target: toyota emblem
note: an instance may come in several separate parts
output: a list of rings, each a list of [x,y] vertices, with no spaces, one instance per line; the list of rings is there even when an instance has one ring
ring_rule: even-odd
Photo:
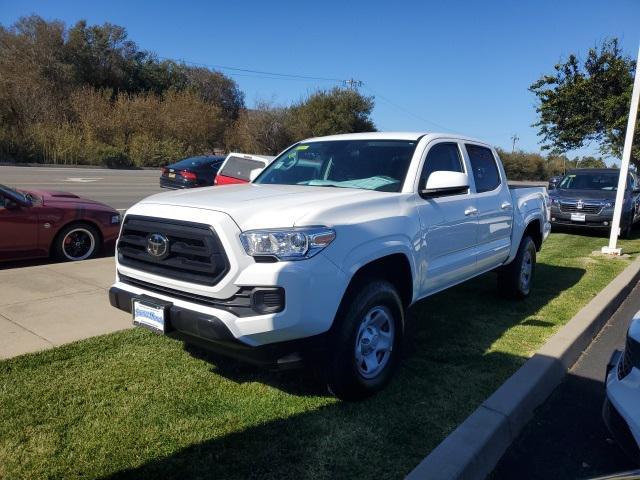
[[[165,235],[158,233],[153,233],[147,236],[147,245],[146,249],[149,254],[153,257],[157,259],[161,259],[166,257],[169,251],[169,239]]]

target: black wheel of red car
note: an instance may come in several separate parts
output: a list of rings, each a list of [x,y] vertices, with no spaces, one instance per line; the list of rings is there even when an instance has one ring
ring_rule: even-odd
[[[63,228],[57,236],[53,247],[55,256],[60,259],[66,261],[79,261],[94,257],[100,249],[101,240],[98,232],[93,226],[86,224],[74,224]]]

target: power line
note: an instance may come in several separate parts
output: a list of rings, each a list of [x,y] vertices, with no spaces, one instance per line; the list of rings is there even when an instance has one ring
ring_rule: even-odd
[[[441,129],[451,131],[452,129],[427,119],[396,103],[382,95],[365,86],[363,81],[351,78],[347,79],[341,79],[330,77],[313,76],[307,75],[265,71],[246,68],[229,66],[217,64],[209,64],[198,62],[189,61],[184,59],[178,59],[178,62],[195,66],[199,66],[211,69],[225,70],[233,72],[243,72],[241,73],[231,73],[228,75],[237,76],[270,79],[281,79],[305,81],[322,81],[326,82],[339,83],[352,90],[356,90],[359,88],[364,88],[368,90],[377,98],[379,98],[399,110],[423,122],[425,122]],[[158,56],[160,60],[177,61],[170,58]]]
[[[368,90],[377,98],[379,98],[396,108],[413,117],[423,122],[425,122],[443,130],[452,131],[452,129],[427,119],[404,107],[392,101],[391,100],[367,87],[364,87]]]
[[[339,83],[348,82],[348,80],[328,77],[321,77],[297,74],[273,72],[258,70],[214,64],[208,64],[197,62],[188,61],[183,59],[179,59],[179,62],[196,66],[200,66],[212,69],[225,70],[262,75],[268,75],[272,77],[279,77],[284,78],[306,80],[335,82]],[[166,57],[159,57],[159,59],[170,61],[176,61]]]

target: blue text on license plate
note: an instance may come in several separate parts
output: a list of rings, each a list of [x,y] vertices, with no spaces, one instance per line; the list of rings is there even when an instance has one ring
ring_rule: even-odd
[[[136,325],[150,328],[159,332],[164,332],[165,320],[165,309],[160,306],[156,306],[143,302],[134,300],[133,305],[133,323]]]

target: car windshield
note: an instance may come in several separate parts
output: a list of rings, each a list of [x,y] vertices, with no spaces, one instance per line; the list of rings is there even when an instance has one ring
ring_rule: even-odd
[[[258,160],[250,158],[230,156],[218,174],[242,180],[249,181],[252,171],[256,170],[260,170],[265,167],[266,160]]]
[[[253,183],[262,184],[304,185],[308,186],[350,188],[391,192],[399,192],[405,179],[417,142],[400,140],[340,140],[311,142],[297,144],[274,160]]]
[[[579,173],[567,174],[559,185],[559,189],[580,190],[596,190],[613,191],[617,190],[619,174],[614,172],[608,173],[592,173]]]
[[[30,200],[29,195],[8,187],[0,184],[0,194],[4,194],[10,198],[20,200],[25,203]]]

